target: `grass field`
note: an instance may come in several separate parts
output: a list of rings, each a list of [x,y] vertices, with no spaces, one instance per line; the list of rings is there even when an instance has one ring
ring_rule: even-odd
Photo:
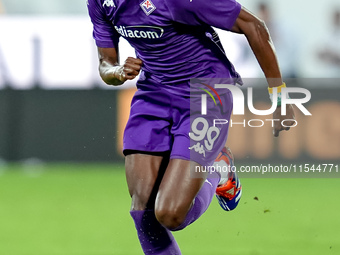
[[[0,166],[0,255],[115,255],[142,254],[135,231],[133,222],[129,215],[130,200],[127,189],[122,165],[67,164],[63,165],[38,165],[24,166],[20,165]],[[215,199],[206,213],[196,222],[186,229],[175,234],[184,255],[197,254],[269,255],[340,254],[340,205],[339,201],[340,187],[340,179],[243,179],[243,196],[238,208],[232,212],[223,212]]]

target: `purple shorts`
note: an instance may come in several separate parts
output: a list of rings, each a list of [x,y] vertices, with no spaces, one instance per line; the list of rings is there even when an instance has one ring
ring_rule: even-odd
[[[202,115],[201,108],[201,96],[184,96],[172,94],[167,90],[161,88],[149,91],[139,90],[135,93],[131,105],[130,116],[124,132],[124,155],[127,150],[141,151],[145,153],[170,152],[170,158],[189,160],[194,161],[203,166],[207,166],[212,165],[218,154],[224,146],[226,142],[228,134],[229,122],[232,109],[232,96],[230,90],[220,96],[221,100],[218,105],[212,100],[207,99],[207,115]],[[216,119],[225,121],[218,121],[225,124],[216,124]]]

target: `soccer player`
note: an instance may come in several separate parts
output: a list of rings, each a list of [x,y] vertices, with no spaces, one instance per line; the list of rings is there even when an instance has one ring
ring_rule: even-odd
[[[209,172],[192,179],[192,175],[198,167],[216,165],[233,165],[233,158],[229,149],[223,148],[227,138],[228,126],[214,127],[209,118],[205,119],[192,109],[199,106],[201,101],[195,94],[202,85],[214,93],[212,84],[206,84],[203,78],[224,78],[233,83],[241,83],[240,77],[225,55],[217,35],[211,26],[245,35],[266,77],[270,87],[284,87],[274,49],[265,24],[234,0],[88,0],[88,9],[93,25],[93,34],[99,53],[99,71],[102,78],[108,85],[119,85],[140,75],[137,85],[138,89],[132,101],[130,115],[124,134],[124,151],[127,182],[132,201],[130,212],[135,224],[141,246],[145,254],[182,254],[171,232],[181,230],[199,218],[207,209],[215,193],[223,209],[230,210],[235,209],[241,194],[241,186],[236,174]],[[229,119],[232,109],[232,95],[228,90],[216,93],[220,96],[221,107],[212,107],[209,101],[207,107],[208,113],[220,119]],[[118,62],[118,45],[119,37],[123,37],[135,48],[137,57],[129,57],[121,66]],[[274,136],[278,135],[280,131],[290,129],[282,126],[278,120],[274,128]],[[294,114],[292,107],[288,106],[286,118],[292,119]],[[279,106],[273,115],[277,119],[282,119]]]

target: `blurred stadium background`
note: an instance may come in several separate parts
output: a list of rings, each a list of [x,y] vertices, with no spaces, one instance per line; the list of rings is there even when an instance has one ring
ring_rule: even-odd
[[[126,185],[121,151],[123,130],[129,111],[130,100],[135,90],[135,80],[119,88],[108,87],[100,80],[97,70],[98,61],[85,1],[0,0],[0,255],[92,255],[141,254],[133,224],[128,212],[130,201]],[[312,99],[306,106],[313,115],[307,118],[297,110],[298,126],[274,139],[269,125],[259,128],[236,126],[231,129],[228,143],[235,155],[238,166],[268,164],[277,165],[330,163],[340,165],[340,20],[336,21],[340,6],[338,0],[326,0],[318,4],[306,0],[288,1],[269,0],[265,2],[242,0],[242,4],[265,19],[272,34],[287,85],[308,88],[312,94]],[[337,198],[340,193],[339,173],[330,175],[276,175],[243,178],[244,195],[238,210],[227,214],[223,213],[215,201],[200,220],[182,232],[175,233],[184,254],[247,254],[251,255],[288,254],[340,254],[340,221],[338,215],[340,205]],[[230,58],[245,80],[245,87],[258,83],[254,99],[258,107],[268,107],[269,102],[263,77],[243,37],[220,31],[222,41]],[[134,50],[121,39],[121,59],[134,55]],[[254,117],[247,113],[245,120]],[[235,121],[243,121],[235,116]]]

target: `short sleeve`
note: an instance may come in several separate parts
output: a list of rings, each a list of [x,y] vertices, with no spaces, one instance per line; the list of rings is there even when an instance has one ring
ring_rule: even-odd
[[[199,25],[206,24],[222,29],[226,30],[230,30],[234,24],[239,14],[241,9],[241,5],[234,0],[167,0],[166,3],[174,21],[190,25]]]
[[[87,3],[88,10],[91,21],[93,25],[93,37],[95,40],[97,46],[103,48],[117,48],[119,40],[119,35],[109,20],[105,12],[105,11],[101,5],[99,0],[88,0]]]

